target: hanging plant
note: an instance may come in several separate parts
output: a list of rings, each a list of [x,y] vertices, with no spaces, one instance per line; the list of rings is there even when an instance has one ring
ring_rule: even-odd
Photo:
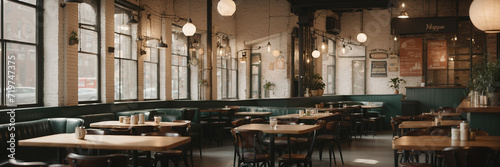
[[[70,34],[69,39],[69,45],[74,45],[79,43],[78,34],[74,31],[73,30]]]

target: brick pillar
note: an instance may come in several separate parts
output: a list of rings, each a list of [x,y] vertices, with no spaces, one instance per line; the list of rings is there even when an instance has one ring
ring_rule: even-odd
[[[67,4],[64,8],[65,20],[66,24],[65,25],[65,34],[63,38],[64,46],[66,46],[66,50],[64,58],[64,75],[63,79],[64,81],[64,105],[69,106],[78,105],[78,44],[69,45],[69,34],[74,31],[78,33],[78,5],[74,4]]]
[[[44,11],[43,15],[44,19],[43,26],[48,27],[43,29],[44,36],[43,41],[46,45],[44,45],[44,60],[43,66],[45,75],[43,77],[43,88],[38,88],[43,90],[44,106],[58,106],[62,105],[64,97],[60,92],[63,92],[62,71],[63,65],[64,50],[66,43],[66,37],[65,32],[63,32],[64,19],[63,17],[64,9],[59,6],[60,1],[44,1]]]

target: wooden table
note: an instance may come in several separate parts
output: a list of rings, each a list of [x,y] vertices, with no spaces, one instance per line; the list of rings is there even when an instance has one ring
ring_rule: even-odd
[[[98,122],[92,123],[91,122],[90,127],[97,128],[125,128],[141,126],[184,126],[188,123],[178,122],[161,122],[160,124],[156,124],[156,123],[150,121],[146,121],[145,124],[129,124],[121,123],[118,121],[100,121],[102,122]]]
[[[317,108],[319,112],[320,111],[335,111],[339,110],[339,111],[343,109],[344,108]]]
[[[244,116],[265,116],[270,115],[273,113],[271,112],[236,112],[235,115]]]
[[[319,114],[308,116],[307,116],[304,114],[303,116],[299,116],[299,114],[290,114],[278,116],[277,116],[273,118],[282,119],[291,119],[293,117],[297,117],[298,119],[309,120],[316,120],[327,117],[335,115],[332,113],[327,114],[325,113],[319,113]]]
[[[137,150],[146,151],[163,151],[178,147],[191,141],[190,137],[177,137],[155,136],[139,136],[117,135],[86,135],[84,140],[77,139],[73,133],[65,133],[63,134],[57,134],[22,140],[18,141],[19,146],[55,147],[64,148],[66,147],[75,148],[102,149],[123,150],[133,150],[133,154],[134,166],[137,166]],[[59,159],[62,158],[60,151],[59,155],[60,155]]]
[[[275,134],[302,134],[310,132],[317,130],[321,128],[319,125],[277,125],[276,128],[277,129],[271,128],[269,124],[245,124],[234,129],[239,130],[255,130],[270,134],[271,154],[271,167],[274,167],[275,165],[274,159],[275,155],[274,144],[274,140]]]
[[[403,121],[400,125],[399,123],[399,128],[402,129],[421,128],[436,127],[437,125],[432,121]],[[458,125],[463,121],[461,120],[443,120],[440,126],[453,126]]]
[[[461,116],[461,113],[452,113],[446,112],[448,113],[441,113],[442,116],[452,117],[455,116]],[[435,116],[439,114],[435,112],[433,113],[422,113],[422,115],[431,115]]]
[[[461,140],[452,141],[450,137],[444,136],[404,136],[397,139],[393,140],[392,145],[392,149],[394,149],[394,162],[396,167],[398,163],[397,154],[397,150],[435,150],[433,151],[442,150],[448,147],[457,146],[461,147],[474,146],[490,147],[494,150],[500,150],[500,136],[476,136],[476,139],[473,141],[459,141]]]

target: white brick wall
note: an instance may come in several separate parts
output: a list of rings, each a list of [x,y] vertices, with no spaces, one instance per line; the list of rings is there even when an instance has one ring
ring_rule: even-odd
[[[44,94],[43,97],[45,106],[57,106],[62,105],[62,100],[64,96],[58,93],[63,90],[63,83],[58,80],[63,77],[61,71],[63,66],[62,65],[63,50],[65,44],[63,40],[64,38],[63,28],[64,20],[60,16],[65,11],[59,7],[59,1],[44,1],[44,27],[51,27],[49,28],[44,28],[44,38],[43,40],[46,45],[44,45],[44,80],[43,79],[44,85],[43,89]]]

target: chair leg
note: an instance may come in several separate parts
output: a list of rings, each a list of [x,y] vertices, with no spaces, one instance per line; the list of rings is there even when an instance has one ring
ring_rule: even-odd
[[[337,165],[336,162],[336,157],[334,151],[334,146],[332,142],[334,141],[330,141],[329,144],[329,148],[330,152],[329,150],[330,154],[330,167],[331,165],[331,159],[332,157],[331,156],[333,155],[334,162],[336,166]]]
[[[323,141],[321,141],[319,142],[318,143],[319,156],[320,162],[322,159],[322,155]]]
[[[343,157],[340,144],[341,143],[337,142],[336,143],[338,147],[339,152],[341,159],[342,165],[344,165]]]

